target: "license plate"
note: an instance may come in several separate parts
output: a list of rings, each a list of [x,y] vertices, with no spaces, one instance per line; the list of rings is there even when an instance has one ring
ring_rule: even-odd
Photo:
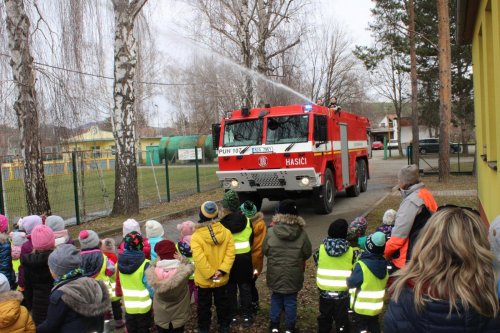
[[[273,148],[271,147],[252,147],[252,153],[271,153],[273,152]]]

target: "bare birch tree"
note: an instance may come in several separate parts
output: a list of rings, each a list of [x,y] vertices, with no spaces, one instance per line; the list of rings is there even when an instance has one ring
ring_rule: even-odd
[[[30,21],[25,10],[23,0],[6,0],[5,4],[7,19],[7,28],[11,58],[10,63],[14,80],[18,95],[14,107],[17,117],[18,125],[21,135],[21,151],[24,163],[24,177],[26,202],[29,214],[39,214],[51,212],[45,180],[39,131],[39,106],[35,86],[36,80],[33,59],[30,50]]]
[[[134,26],[135,20],[147,0],[113,0],[113,5],[115,16],[114,91],[114,105],[112,118],[112,126],[116,144],[115,187],[115,195],[112,213],[125,215],[137,213],[139,209],[136,151],[136,122],[134,80],[137,61],[137,46],[134,34]]]
[[[443,182],[447,182],[450,175],[450,164],[449,155],[450,151],[449,138],[449,133],[451,121],[451,56],[450,33],[450,26],[448,1],[444,0],[436,0],[438,13],[439,46],[438,59],[439,59],[440,101],[440,136],[439,143],[440,147],[439,162],[439,180]]]

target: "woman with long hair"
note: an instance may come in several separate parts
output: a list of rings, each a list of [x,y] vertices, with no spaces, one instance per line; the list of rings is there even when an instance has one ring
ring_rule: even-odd
[[[390,290],[392,298],[384,319],[384,332],[500,332],[499,304],[495,272],[493,266],[493,258],[487,236],[487,231],[477,212],[469,208],[444,206],[429,219],[415,245],[411,261],[402,269],[395,274],[396,279]]]

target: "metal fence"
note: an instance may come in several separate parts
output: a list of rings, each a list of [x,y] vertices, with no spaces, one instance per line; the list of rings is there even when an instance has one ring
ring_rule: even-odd
[[[476,144],[452,144],[450,147],[450,169],[452,174],[472,174],[475,170],[474,166],[475,162]],[[439,151],[422,151],[419,155],[419,167],[425,171],[423,172],[431,174],[438,172],[439,156]],[[408,159],[408,165],[413,163],[411,156],[411,146],[408,146],[404,151]]]
[[[53,156],[44,157],[44,170],[52,213],[62,216],[70,224],[109,215],[113,206],[115,177],[115,156],[110,153],[102,155],[92,151],[77,151],[70,153],[64,153]],[[151,156],[151,158],[143,159],[144,164],[138,166],[138,183],[140,207],[142,208],[216,188],[221,186],[215,174],[217,166],[212,160],[206,161],[201,160],[185,161],[174,160],[165,162]],[[3,211],[13,221],[27,214],[24,185],[23,160],[9,156],[0,158],[2,162],[0,170],[3,198]],[[141,154],[151,154],[151,151],[146,151]]]

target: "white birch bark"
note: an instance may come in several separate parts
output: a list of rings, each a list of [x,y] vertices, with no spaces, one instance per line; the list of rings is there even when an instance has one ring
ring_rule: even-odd
[[[5,5],[7,20],[7,30],[11,55],[10,65],[18,95],[14,105],[21,137],[21,151],[24,163],[24,176],[25,192],[28,214],[50,214],[50,205],[44,176],[39,129],[39,108],[35,86],[36,79],[33,64],[33,58],[30,51],[30,22],[24,7],[23,0],[6,0]]]
[[[134,86],[133,82],[135,74],[137,61],[137,46],[134,34],[134,19],[148,0],[113,0],[113,4],[115,16],[114,93],[114,105],[112,118],[112,126],[116,144],[115,185],[115,195],[112,214],[116,215],[120,214],[127,215],[139,212],[136,152],[136,118]]]

